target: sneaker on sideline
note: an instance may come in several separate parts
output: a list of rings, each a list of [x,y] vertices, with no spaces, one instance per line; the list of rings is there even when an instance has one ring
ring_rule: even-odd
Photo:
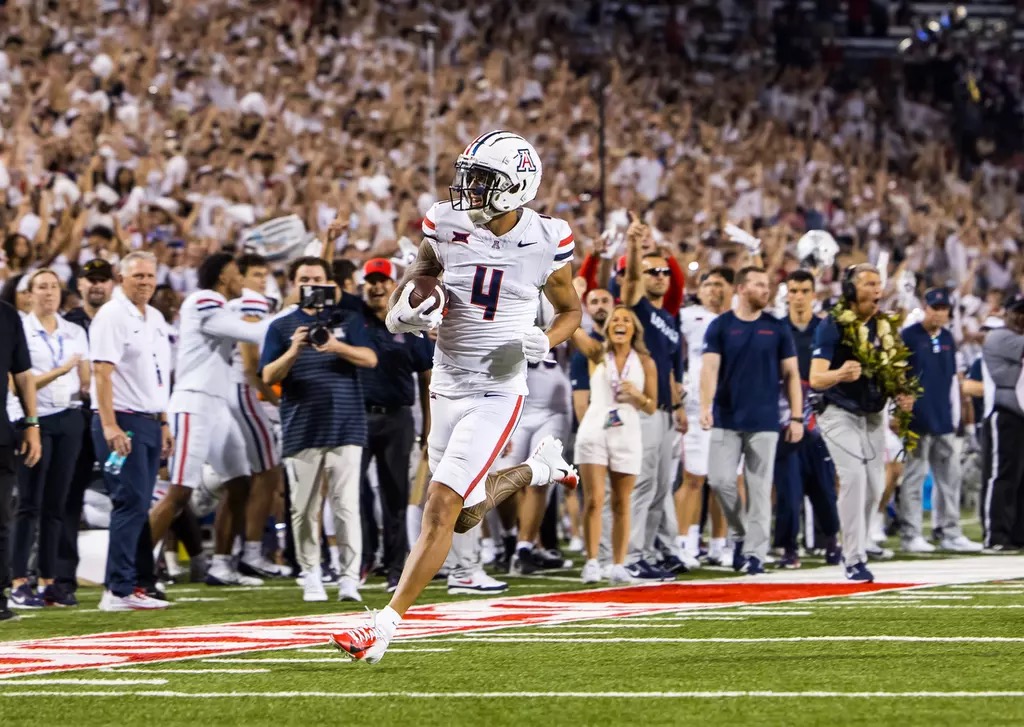
[[[358,588],[359,584],[356,579],[347,576],[341,578],[339,583],[338,596],[338,601],[361,602],[363,600]]]
[[[900,550],[906,553],[932,553],[936,551],[936,547],[930,543],[922,536],[919,535],[912,538],[902,540]]]
[[[467,575],[450,574],[447,579],[448,595],[491,595],[503,592],[508,588],[507,583],[499,581],[489,576],[481,568]]]
[[[168,608],[171,603],[148,597],[143,589],[137,588],[128,596],[117,596],[108,590],[104,591],[98,606],[99,611],[112,612],[143,610],[156,610]]]

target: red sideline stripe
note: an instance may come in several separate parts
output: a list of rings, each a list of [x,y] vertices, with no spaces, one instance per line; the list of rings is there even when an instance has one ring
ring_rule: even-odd
[[[423,225],[432,230],[436,230],[436,224],[428,217],[424,217],[423,221]]]
[[[249,414],[260,434],[266,454],[266,465],[270,468],[273,461],[273,448],[271,438],[269,433],[266,429],[263,421],[257,413],[253,390],[247,387],[243,400],[247,406]]]
[[[574,239],[573,235],[571,232],[570,235],[560,241],[558,247],[561,248],[573,243]]]
[[[494,461],[505,446],[515,427],[522,405],[524,398],[523,396],[519,396],[513,412],[508,422],[487,462],[483,468],[474,479],[464,496],[465,500],[481,480],[487,473]]]
[[[184,484],[184,475],[185,463],[187,456],[190,420],[189,420],[190,414],[184,413],[184,428],[182,440],[182,451],[180,461],[177,468],[178,472],[176,480],[173,484]]]
[[[223,302],[215,299],[200,299],[196,301],[196,305],[201,305],[210,303],[215,304],[219,306],[223,306]]]

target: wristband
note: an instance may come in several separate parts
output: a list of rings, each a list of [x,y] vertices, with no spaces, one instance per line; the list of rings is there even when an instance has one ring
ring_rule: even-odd
[[[680,409],[684,406],[681,402],[672,405],[672,410],[675,411]]]
[[[791,416],[790,421],[796,423],[803,423],[804,420],[803,417],[792,417]]]
[[[34,416],[25,416],[24,419],[24,423],[29,426],[39,426],[39,421],[38,417]]]
[[[161,421],[160,424],[161,427],[169,427],[169,422],[165,420],[166,421]]]

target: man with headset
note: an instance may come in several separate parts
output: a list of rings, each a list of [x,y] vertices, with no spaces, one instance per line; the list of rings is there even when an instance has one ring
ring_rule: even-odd
[[[828,316],[815,331],[810,372],[810,386],[823,392],[824,409],[817,420],[835,465],[840,485],[838,504],[846,579],[870,583],[875,578],[867,567],[868,522],[870,515],[877,507],[884,488],[884,409],[888,401],[876,380],[864,374],[853,350],[843,341],[842,333],[833,316]],[[881,277],[877,269],[868,263],[847,268],[843,280],[843,301],[857,317],[859,324],[867,327],[868,341],[880,348],[876,317],[882,293]],[[899,396],[896,404],[907,411],[913,408],[914,396]]]

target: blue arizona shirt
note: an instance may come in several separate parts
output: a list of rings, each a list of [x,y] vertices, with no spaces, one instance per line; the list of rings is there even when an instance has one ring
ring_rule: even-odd
[[[911,430],[919,434],[939,435],[953,433],[954,427],[951,394],[952,381],[956,374],[956,347],[952,334],[945,328],[941,329],[933,339],[920,322],[903,329],[901,335],[911,354],[909,362],[913,375],[917,376],[924,390],[923,394],[915,401]]]
[[[644,342],[656,366],[658,389],[658,408],[670,409],[672,404],[671,375],[674,374],[676,382],[681,382],[683,374],[683,349],[678,320],[667,312],[654,306],[646,297],[642,297],[632,309],[639,319],[644,329]]]
[[[760,318],[749,322],[739,319],[733,311],[727,311],[713,320],[706,331],[703,352],[719,354],[721,358],[713,410],[715,427],[744,432],[779,431],[779,400],[781,392],[781,361],[797,356],[788,323],[762,312]]]

